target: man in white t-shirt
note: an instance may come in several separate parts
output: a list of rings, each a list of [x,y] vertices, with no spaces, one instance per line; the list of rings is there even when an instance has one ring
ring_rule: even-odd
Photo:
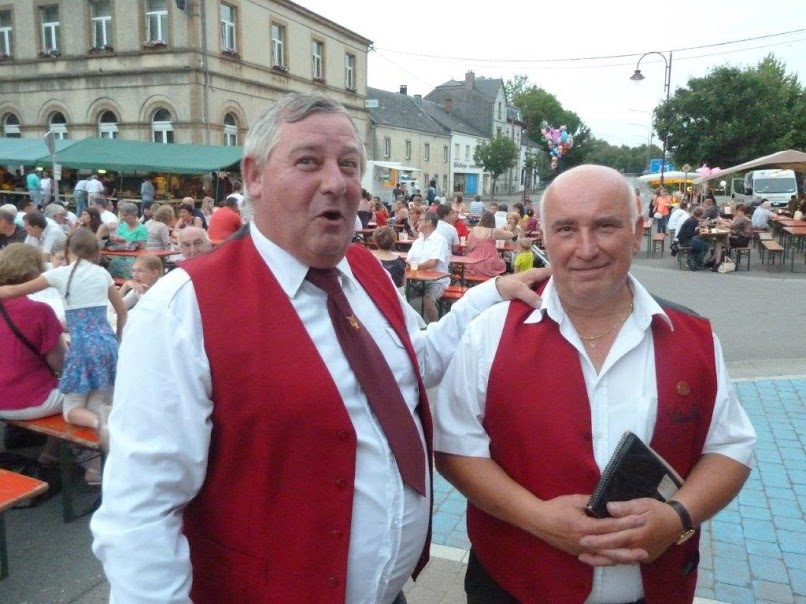
[[[89,204],[92,204],[94,200],[98,198],[103,196],[104,191],[104,187],[103,183],[99,180],[97,175],[93,174],[87,182],[86,186],[86,190]]]
[[[116,233],[119,221],[117,216],[115,214],[108,210],[109,204],[108,200],[104,197],[98,196],[91,201],[91,206],[99,210],[101,220],[106,226],[110,236],[114,236]]]
[[[421,236],[413,242],[407,258],[409,265],[417,265],[418,270],[425,270],[448,273],[449,245],[445,238],[437,232],[438,217],[435,213],[425,212],[421,218],[418,228]],[[450,281],[449,275],[436,280],[424,281],[423,313],[426,321],[432,322],[438,321],[439,315],[436,302],[442,295]]]
[[[242,185],[240,181],[235,181],[233,184],[233,192],[226,197],[232,197],[236,199],[238,203],[238,207],[239,211],[243,210],[244,199],[244,195],[242,193]]]
[[[499,204],[495,210],[492,209],[493,204],[491,204],[491,211],[493,211],[496,224],[496,228],[502,229],[506,228],[507,223],[507,219],[508,207],[506,204]]]
[[[456,252],[460,243],[459,235],[455,226],[456,214],[449,204],[442,204],[438,206],[436,213],[439,219],[437,226],[437,232],[444,237],[449,245],[452,252]]]
[[[28,233],[25,243],[36,246],[42,253],[43,261],[49,263],[51,260],[51,255],[53,247],[57,242],[64,242],[66,239],[66,235],[60,226],[52,220],[48,219],[40,212],[30,212],[24,215],[24,222],[25,228]]]
[[[674,240],[677,240],[677,237],[680,227],[689,216],[688,209],[688,202],[682,200],[679,205],[671,212],[667,225],[667,230],[674,233]]]

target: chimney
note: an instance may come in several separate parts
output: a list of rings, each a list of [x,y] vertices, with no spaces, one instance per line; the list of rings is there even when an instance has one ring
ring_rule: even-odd
[[[475,76],[473,71],[468,71],[465,75],[465,87],[469,90],[474,90]]]
[[[443,104],[444,111],[449,114],[452,114],[453,108],[453,104],[452,97],[449,96],[444,99]]]
[[[423,98],[421,94],[415,94],[414,97],[414,99],[417,104],[421,104],[422,102],[422,98]]]
[[[400,85],[399,92],[402,95],[407,95],[407,85]]]

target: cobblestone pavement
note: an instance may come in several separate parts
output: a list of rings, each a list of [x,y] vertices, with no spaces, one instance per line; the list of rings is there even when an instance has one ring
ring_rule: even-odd
[[[806,378],[737,381],[734,385],[758,433],[755,469],[739,495],[730,505],[702,527],[701,558],[697,596],[704,602],[711,600],[733,604],[806,603],[806,448]],[[433,543],[446,547],[435,547],[433,552],[438,558],[432,574],[424,574],[422,586],[414,585],[409,593],[410,604],[462,602],[461,581],[469,543],[465,523],[465,499],[441,476],[435,475],[435,513],[433,523]]]

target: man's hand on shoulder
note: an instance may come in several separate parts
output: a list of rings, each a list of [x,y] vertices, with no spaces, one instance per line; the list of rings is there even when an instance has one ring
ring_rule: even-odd
[[[507,300],[518,299],[535,308],[539,307],[541,303],[541,298],[532,288],[539,283],[548,279],[551,275],[551,268],[535,268],[519,273],[498,277],[495,282],[499,293],[503,300]]]
[[[605,566],[617,564],[654,561],[672,545],[682,533],[681,523],[677,514],[671,506],[651,498],[642,498],[629,501],[608,503],[608,510],[613,518],[639,517],[643,520],[638,527],[601,534],[592,534],[584,537],[581,542],[586,549],[594,552],[582,554],[579,560],[593,566]],[[631,552],[642,551],[648,554],[643,559],[635,560]]]

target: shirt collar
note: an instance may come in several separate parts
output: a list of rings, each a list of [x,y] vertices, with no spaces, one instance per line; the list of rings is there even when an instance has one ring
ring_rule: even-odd
[[[309,266],[301,262],[287,251],[273,242],[260,232],[253,221],[249,226],[249,232],[253,242],[259,254],[277,280],[280,286],[289,298],[295,298],[305,280]],[[355,278],[346,259],[342,258],[336,266],[338,270],[342,286],[356,287]]]
[[[650,294],[632,275],[628,275],[628,283],[633,293],[634,316],[640,329],[647,329],[650,325],[654,316],[659,316],[668,326],[673,331],[673,325],[670,318]],[[541,306],[530,313],[524,322],[525,324],[542,322],[543,317],[547,315],[559,325],[567,318],[554,285],[554,278],[551,277],[543,290]]]

